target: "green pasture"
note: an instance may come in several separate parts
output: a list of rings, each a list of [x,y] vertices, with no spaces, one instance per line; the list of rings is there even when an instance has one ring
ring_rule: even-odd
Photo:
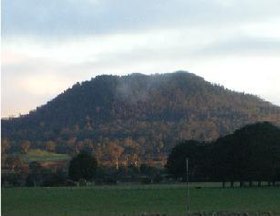
[[[66,154],[59,154],[42,150],[38,149],[31,149],[33,150],[29,150],[26,154],[22,154],[21,156],[23,160],[24,161],[28,163],[32,162],[33,161],[43,162],[56,161],[60,161],[69,160],[70,158],[70,156]]]
[[[186,209],[186,185],[138,185],[127,186],[105,186],[83,187],[61,188],[2,188],[2,216],[96,216],[131,215],[139,215],[142,213],[157,213],[169,215],[185,215]],[[218,187],[202,187],[200,188],[192,186],[190,189],[190,209],[192,212],[205,211],[209,212],[216,211],[252,212],[267,211],[275,213],[280,213],[280,188],[267,187],[259,188],[227,188],[223,189]]]

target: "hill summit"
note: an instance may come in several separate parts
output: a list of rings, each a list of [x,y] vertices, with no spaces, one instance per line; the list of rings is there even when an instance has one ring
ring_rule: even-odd
[[[81,83],[77,83],[46,104],[23,116],[2,121],[2,138],[10,141],[13,150],[17,150],[22,142],[28,140],[33,148],[43,148],[46,142],[51,141],[56,144],[56,152],[70,152],[89,145],[92,149],[105,148],[111,143],[115,143],[126,151],[137,148],[137,154],[143,157],[147,155],[165,155],[179,140],[190,139],[210,141],[231,132],[247,124],[259,121],[268,121],[276,124],[280,124],[280,108],[255,96],[232,91],[220,86],[206,81],[202,78],[187,72],[180,71],[173,73],[149,75],[137,74],[122,76],[103,75]]]

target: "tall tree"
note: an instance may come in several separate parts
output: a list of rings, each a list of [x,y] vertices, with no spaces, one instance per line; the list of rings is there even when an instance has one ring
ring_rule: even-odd
[[[47,141],[45,145],[46,150],[50,152],[54,152],[56,148],[56,143],[55,142],[50,140],[51,141]]]
[[[97,167],[97,163],[96,158],[86,152],[82,152],[80,153],[70,161],[69,170],[69,176],[72,180],[77,181],[81,179],[90,180],[92,180],[95,174]]]
[[[21,144],[21,149],[23,153],[27,153],[27,152],[31,146],[31,142],[27,140],[24,140]]]
[[[20,171],[22,168],[22,164],[23,164],[20,158],[21,157],[15,156],[8,156],[5,160],[5,166],[11,171]]]
[[[192,140],[188,140],[190,141],[185,141],[179,144],[173,148],[168,158],[167,162],[166,167],[169,173],[173,175],[176,178],[180,178],[178,177],[185,178],[186,176],[186,160],[188,157],[189,163],[190,178],[195,178],[197,173],[199,172],[201,159],[200,156],[201,152],[199,151],[202,144],[202,143]]]
[[[119,161],[120,157],[124,151],[124,148],[119,145],[115,142],[109,142],[108,147],[108,152],[110,156],[112,161],[114,164],[116,169],[118,170],[119,168]]]
[[[41,185],[43,178],[42,173],[43,169],[40,163],[36,161],[34,161],[29,164],[29,174],[26,180],[27,187],[28,186],[33,186],[35,187]]]
[[[1,140],[1,153],[2,155],[6,153],[10,148],[11,147],[10,142],[8,139],[5,138]]]
[[[221,138],[214,142],[211,153],[212,161],[216,171],[216,176],[220,179],[234,181],[240,181],[240,185],[243,186],[243,182],[246,181],[252,182],[254,180],[264,181],[262,180],[272,181],[277,175],[277,171],[280,167],[280,129],[269,123],[263,122],[245,126],[232,134]]]

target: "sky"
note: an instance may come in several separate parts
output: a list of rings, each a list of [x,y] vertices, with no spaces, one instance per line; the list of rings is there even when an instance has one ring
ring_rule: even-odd
[[[98,75],[105,74],[123,75],[136,72],[146,74],[164,73],[180,70],[188,71],[204,78],[208,81],[225,86],[230,89],[256,95],[279,106],[280,104],[280,0],[146,0],[11,0],[2,0],[1,11],[1,117],[7,117],[16,116],[27,113],[44,104],[77,82],[88,80]]]

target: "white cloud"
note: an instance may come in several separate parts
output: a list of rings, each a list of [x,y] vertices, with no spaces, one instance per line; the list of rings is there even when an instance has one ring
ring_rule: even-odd
[[[280,30],[279,26],[280,22],[280,17],[278,16],[265,21],[257,22],[250,22],[241,26],[241,30],[243,33],[244,34],[253,37],[261,37],[271,39],[278,39],[279,41],[280,35]]]
[[[41,95],[45,96],[46,95],[54,95],[58,93],[63,91],[65,87],[68,83],[65,77],[60,77],[50,74],[42,74],[38,73],[40,74],[25,77],[18,83],[18,87],[22,89],[27,93],[30,94]]]
[[[3,35],[36,35],[42,37],[50,37],[95,34],[104,34],[120,32],[132,32],[136,30],[145,30],[159,28],[206,26],[218,26],[223,27],[229,24],[238,26],[246,21],[262,21],[272,17],[279,16],[280,5],[278,0],[203,0],[189,1],[175,0],[171,1],[167,0],[155,0],[151,1],[147,0],[136,1],[126,0],[86,0],[82,1],[66,0],[50,0],[46,1],[32,0],[12,0],[2,0],[3,16]]]
[[[209,0],[187,1],[177,0],[173,1],[165,0],[146,1],[114,0],[86,0],[82,2],[71,0],[52,0],[48,1],[28,0],[3,0],[2,73],[2,99],[3,115],[20,112],[25,112],[45,102],[75,83],[102,74],[125,74],[133,72],[150,73],[170,72],[181,69],[190,71],[204,77],[208,80],[222,84],[229,88],[259,95],[264,98],[280,105],[279,78],[280,34],[279,30],[280,20],[279,14],[280,6],[278,0],[257,1],[249,0]],[[10,107],[18,107],[16,111]]]
[[[215,2],[225,7],[232,7],[238,2],[235,0],[215,0]]]
[[[192,69],[205,78],[215,83],[221,84],[228,88],[236,91],[249,93],[257,95],[264,99],[274,103],[280,105],[279,100],[280,90],[279,86],[280,80],[279,69],[280,71],[280,56],[229,56],[225,58],[214,58],[203,61],[203,65],[196,64]]]

